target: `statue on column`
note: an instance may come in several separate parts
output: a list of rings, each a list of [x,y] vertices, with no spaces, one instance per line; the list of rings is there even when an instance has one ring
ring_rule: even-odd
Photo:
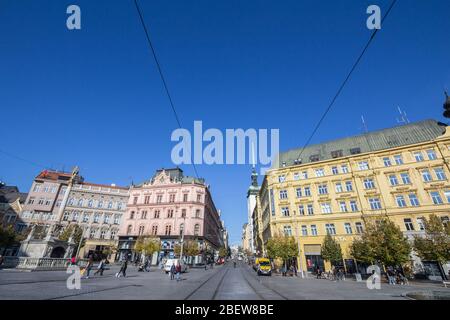
[[[35,232],[36,226],[35,224],[32,224],[31,229],[26,239],[27,240],[31,240]]]
[[[48,228],[47,233],[45,238],[46,240],[50,240],[53,234],[54,229],[54,225],[50,225]]]

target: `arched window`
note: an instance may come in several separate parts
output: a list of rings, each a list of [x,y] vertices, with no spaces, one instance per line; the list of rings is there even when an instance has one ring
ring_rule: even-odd
[[[79,199],[78,202],[78,206],[81,206],[79,207],[83,206],[83,199]]]
[[[165,235],[171,235],[171,225],[166,225],[165,231]]]
[[[88,201],[88,207],[92,207],[93,205],[93,200],[92,199]]]
[[[194,235],[197,236],[199,235],[200,231],[200,226],[199,224],[195,224],[194,229]]]
[[[179,228],[180,230],[180,235],[183,235],[184,231],[184,223],[181,223]]]
[[[139,235],[143,235],[144,233],[145,226],[144,228],[144,226],[140,226],[139,229],[138,233]]]
[[[125,234],[130,235],[132,230],[132,225],[128,225],[127,229],[127,233]]]
[[[158,230],[158,226],[157,225],[153,225],[152,228],[152,235],[157,235]]]
[[[134,213],[136,212],[132,211],[131,211],[130,215],[130,219],[134,219]]]

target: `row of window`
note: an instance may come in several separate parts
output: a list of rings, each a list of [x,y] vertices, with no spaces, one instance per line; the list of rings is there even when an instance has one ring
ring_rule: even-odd
[[[407,206],[415,207],[420,206],[419,199],[415,193],[410,193],[408,194],[398,194],[394,196],[396,204],[400,208],[409,207]],[[341,213],[350,212],[355,212],[359,211],[357,201],[355,200],[351,200],[349,201],[338,201],[338,205]],[[314,215],[314,207],[313,203],[299,205],[298,209],[300,215]],[[378,210],[382,209],[381,199],[377,197],[367,198],[367,200],[371,210]],[[437,191],[431,191],[429,194],[433,204],[438,205],[443,204],[444,202],[441,195],[441,192]],[[326,214],[332,213],[332,207],[330,202],[320,202],[321,213]],[[289,207],[281,207],[281,215],[285,217],[290,216],[290,212]],[[444,190],[443,194],[447,202],[450,203],[450,190]]]
[[[354,229],[350,222],[345,222],[343,225],[345,234],[350,235],[354,233],[354,230],[358,234],[364,233],[363,226],[362,222],[355,222]],[[301,236],[315,236],[319,235],[318,232],[317,225],[313,224],[308,227],[307,225],[301,225]],[[416,228],[411,218],[404,218],[403,220],[404,226],[406,231],[416,231]],[[327,223],[324,225],[326,234],[333,235],[337,235],[335,223]],[[417,230],[421,231],[425,230],[424,217],[420,217],[416,219],[417,226]],[[283,231],[286,236],[292,236],[293,234],[291,226],[287,225],[283,227]],[[444,216],[440,218],[444,224],[449,222],[449,216]]]
[[[53,199],[51,198],[42,198],[42,197],[37,200],[36,199],[35,197],[30,197],[28,200],[27,204],[29,205],[33,205],[35,204],[45,206],[50,206],[52,203]],[[57,206],[59,206],[61,202],[60,199],[57,203]]]
[[[93,215],[89,213],[83,213],[79,211],[72,211],[74,212],[65,211],[63,217],[63,221],[68,221],[79,222],[81,218],[81,222],[88,223],[90,222],[95,223],[114,224],[119,225],[121,220],[121,214],[117,214],[113,215],[109,214],[95,213]]]
[[[347,222],[343,224],[346,234],[353,234],[355,228],[356,233],[359,234],[363,233],[363,227],[362,222],[356,222],[354,225],[354,230],[351,223]],[[318,229],[316,224],[313,224],[308,227],[307,225],[301,225],[301,236],[318,236],[319,234]],[[336,235],[336,228],[334,223],[328,223],[324,225],[326,234]],[[289,224],[283,227],[284,235],[289,236],[293,236],[292,228]]]
[[[52,193],[56,193],[58,188],[56,185],[49,185],[41,183],[35,183],[34,187],[33,188],[33,192],[37,192]],[[65,191],[67,187],[63,187],[61,190],[62,195]]]
[[[169,198],[167,202],[172,203],[176,202],[176,194],[174,193],[169,193]],[[151,202],[151,195],[144,195],[143,199],[143,203],[146,204],[150,204]],[[164,198],[163,196],[165,196],[162,194],[156,194],[156,200],[155,198],[156,203],[162,203]],[[187,193],[183,193],[183,202],[188,202],[189,200],[189,194]],[[133,196],[133,203],[134,205],[138,204],[139,200],[139,196]],[[197,194],[197,202],[202,202],[202,196],[201,194]]]
[[[125,204],[123,202],[119,201],[116,202],[112,201],[104,202],[103,200],[85,199],[79,198],[81,199],[70,198],[67,205],[72,206],[85,207],[94,208],[92,207],[101,208],[114,209],[121,210],[125,208]]]
[[[29,211],[28,211],[23,211],[22,213],[22,217],[26,219],[41,220],[47,221],[52,221],[56,220],[56,215],[50,212]]]
[[[91,228],[89,232],[89,238],[92,239],[109,239],[113,240],[115,239],[117,234],[117,230],[115,229],[111,229],[108,236],[108,230],[105,229]]]
[[[434,149],[428,149],[430,150],[412,152],[412,155],[416,162],[420,162],[425,161],[424,152],[428,160],[434,160],[438,158]],[[403,158],[401,154],[399,154],[392,157],[383,157],[382,160],[385,167],[389,167],[393,165],[400,165],[404,164]],[[337,165],[331,167],[331,172],[333,175],[349,173],[348,165],[344,164],[339,166]],[[301,172],[295,172],[293,175],[293,180],[308,179],[309,170],[305,170]],[[370,169],[368,161],[359,161],[357,164],[359,170],[361,171]],[[322,177],[326,175],[324,168],[315,168],[314,171],[315,177]],[[286,181],[286,175],[279,175],[277,180],[281,183]]]
[[[130,211],[129,218],[130,219],[146,219],[151,216],[148,215],[148,210],[143,210],[140,212]],[[161,211],[160,209],[156,209],[153,213],[153,218],[158,219],[162,217],[161,215]],[[174,218],[174,209],[168,209],[166,213],[166,218]],[[201,211],[200,209],[196,209],[193,217],[196,218],[201,218]],[[187,216],[187,209],[181,209],[181,213],[180,218],[186,218]]]
[[[352,181],[345,181],[344,184],[340,182],[335,183],[335,192],[338,193],[345,192],[349,192],[353,191],[353,186]],[[311,196],[311,186],[304,186],[303,188],[301,187],[296,188],[296,194],[297,198],[306,197]],[[446,175],[442,167],[433,168],[435,176],[437,181],[443,181],[447,179]],[[366,178],[362,180],[364,189],[368,190],[376,188],[375,182],[373,178]],[[433,177],[428,169],[421,170],[421,172],[424,182],[428,182],[433,181]],[[402,184],[407,185],[411,184],[411,180],[409,174],[406,172],[404,172],[399,175]],[[317,190],[319,195],[325,195],[329,193],[328,186],[326,183],[317,186]],[[399,185],[399,180],[397,174],[388,175],[388,179],[391,186],[395,186]],[[282,200],[288,198],[288,193],[286,189],[279,190],[279,198]]]
[[[167,235],[172,235],[172,225],[168,224],[167,224],[164,229],[164,235],[169,236]],[[152,225],[150,234],[153,235],[159,235],[158,232],[158,225]],[[194,236],[199,236],[200,234],[200,224],[195,224],[194,227]],[[138,235],[144,235],[145,233],[145,227],[146,226],[142,225],[138,227]],[[127,228],[126,235],[131,235],[132,233],[132,225],[128,225]],[[184,231],[184,225],[182,222],[179,227],[180,236],[181,235],[182,235]]]

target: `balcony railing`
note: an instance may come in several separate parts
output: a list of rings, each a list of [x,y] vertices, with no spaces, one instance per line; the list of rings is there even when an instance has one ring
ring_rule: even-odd
[[[5,256],[2,266],[4,268],[13,268],[27,270],[40,270],[44,271],[61,270],[66,270],[70,263],[70,259],[66,258],[39,258],[25,257]],[[87,260],[81,259],[76,261],[79,267],[83,267],[87,265]]]

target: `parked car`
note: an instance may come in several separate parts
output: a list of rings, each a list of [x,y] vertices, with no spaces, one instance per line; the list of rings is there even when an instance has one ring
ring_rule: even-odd
[[[181,272],[187,272],[188,267],[187,266],[184,262],[179,259],[167,259],[167,260],[164,265],[164,270],[166,274],[169,273],[172,265],[175,264],[175,267],[179,262],[181,266]]]

